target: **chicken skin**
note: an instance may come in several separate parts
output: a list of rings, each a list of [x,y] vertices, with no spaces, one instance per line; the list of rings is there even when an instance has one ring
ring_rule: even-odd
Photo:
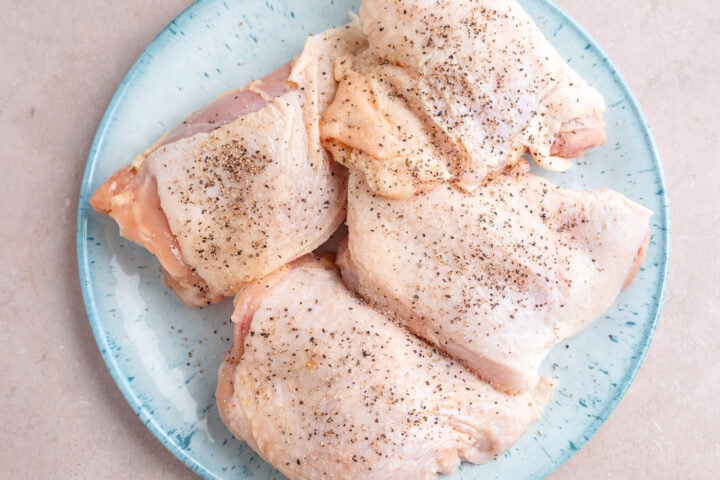
[[[122,235],[143,245],[158,258],[168,284],[188,306],[195,306],[216,302],[235,293],[246,284],[311,251],[330,237],[345,217],[346,171],[332,160],[320,143],[319,132],[320,113],[332,99],[337,86],[331,74],[333,59],[365,46],[358,24],[354,23],[308,38],[303,52],[289,64],[260,81],[226,95],[191,116],[128,166],[115,173],[93,195],[91,203],[96,210],[108,214],[118,222]]]
[[[637,270],[648,239],[650,211],[609,189],[578,191],[560,188],[528,172],[526,161],[491,175],[471,195],[448,184],[406,200],[392,200],[373,193],[360,172],[350,172],[348,200],[348,244],[337,255],[347,284],[378,308],[401,320],[409,329],[458,360],[499,389],[513,394],[534,389],[539,379],[537,370],[550,349],[563,339],[573,335],[603,314]]]
[[[230,430],[290,479],[433,479],[440,473],[452,473],[462,460],[480,464],[510,447],[534,420],[538,419],[552,389],[548,381],[519,396],[504,395],[358,299],[345,288],[333,263],[306,257],[245,288],[236,298],[234,314],[235,341],[220,370],[216,397],[221,415]]]
[[[552,170],[565,171],[571,164],[567,158],[580,156],[588,149],[605,141],[603,114],[605,108],[602,96],[566,64],[526,13],[514,0],[364,0],[360,8],[362,28],[369,41],[368,49],[337,60],[335,75],[340,84],[335,100],[323,115],[322,136],[337,161],[363,172],[372,191],[391,198],[405,198],[449,179],[468,191],[477,187],[488,173],[516,162],[528,150],[540,166]]]

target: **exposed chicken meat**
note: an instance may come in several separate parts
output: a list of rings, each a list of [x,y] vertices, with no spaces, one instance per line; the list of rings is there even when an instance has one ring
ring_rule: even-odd
[[[369,42],[368,50],[337,60],[335,76],[341,83],[336,99],[325,113],[322,134],[337,161],[365,172],[371,190],[392,198],[406,198],[441,181],[452,179],[465,190],[473,190],[489,172],[516,162],[528,149],[539,165],[552,170],[566,170],[571,164],[565,157],[574,157],[605,141],[602,97],[571,69],[544,37],[527,13],[514,0],[364,0],[360,8],[361,24]]]
[[[492,458],[511,446],[542,411],[551,390],[550,382],[541,383],[536,390],[515,397],[501,393],[359,300],[344,287],[332,263],[305,258],[248,287],[234,301],[235,344],[226,357],[220,371],[216,397],[222,418],[232,431],[290,479],[429,479],[454,470],[462,460],[478,463]]]
[[[156,150],[157,146],[171,143],[182,138],[189,137],[197,133],[208,133],[221,126],[231,122],[242,115],[260,110],[269,100],[294,89],[294,85],[287,81],[292,69],[292,62],[281,67],[261,80],[252,82],[248,85],[238,90],[228,92],[205,107],[190,115],[179,125],[162,138],[150,151]]]
[[[337,85],[331,75],[333,59],[366,46],[358,27],[355,23],[308,38],[303,53],[287,66],[241,90],[229,93],[190,117],[135,160],[131,166],[121,169],[99,188],[90,201],[94,208],[113,217],[119,224],[122,235],[142,244],[158,257],[168,283],[186,304],[193,306],[219,301],[223,296],[232,295],[245,284],[263,276],[285,263],[313,250],[328,238],[342,221],[345,211],[346,172],[332,161],[319,142],[319,115],[333,97]]]
[[[610,306],[626,282],[635,274],[647,243],[650,211],[611,190],[574,191],[557,187],[528,172],[528,164],[523,160],[510,170],[491,174],[473,194],[465,193],[447,184],[407,200],[391,200],[372,193],[360,173],[351,171],[348,192],[348,245],[337,255],[347,284],[379,308],[400,319],[412,331],[453,356],[500,389],[513,393],[532,390],[538,381],[538,368],[552,346],[588,325]]]

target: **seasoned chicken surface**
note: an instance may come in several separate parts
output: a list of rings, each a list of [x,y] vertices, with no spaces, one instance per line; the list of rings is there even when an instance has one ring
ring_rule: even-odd
[[[566,170],[571,164],[566,158],[579,156],[589,148],[604,142],[604,101],[600,94],[573,71],[544,37],[527,13],[513,0],[364,0],[360,8],[362,28],[368,39],[369,49],[337,60],[335,74],[340,86],[335,99],[324,115],[322,135],[337,161],[364,172],[371,190],[392,198],[406,198],[439,182],[451,179],[464,189],[471,190],[481,183],[487,173],[517,162],[525,151],[529,151],[540,166],[553,170]]]
[[[345,217],[346,171],[333,162],[320,143],[319,132],[320,113],[332,99],[337,86],[331,74],[333,59],[365,46],[358,24],[354,23],[308,38],[303,52],[294,61],[260,81],[224,96],[190,117],[127,167],[120,170],[100,187],[91,200],[94,208],[113,217],[119,224],[122,235],[145,246],[158,257],[168,284],[187,305],[194,306],[214,302],[235,293],[246,284],[311,251],[329,238]]]
[[[391,200],[372,193],[360,172],[351,172],[348,190],[348,242],[338,255],[346,283],[380,309],[400,319],[410,330],[460,361],[501,390],[514,393],[532,390],[538,382],[538,367],[553,345],[581,330],[606,310],[638,268],[648,237],[649,210],[608,189],[575,191],[557,187],[528,172],[528,164],[523,161],[512,168],[489,176],[472,195],[446,184],[407,200]]]
[[[235,298],[235,342],[220,370],[217,400],[220,413],[230,430],[290,479],[429,479],[454,470],[462,460],[478,463],[488,460],[509,447],[539,417],[552,386],[546,381],[533,390],[514,397],[501,393],[359,300],[345,288],[333,264],[307,257],[250,286]]]

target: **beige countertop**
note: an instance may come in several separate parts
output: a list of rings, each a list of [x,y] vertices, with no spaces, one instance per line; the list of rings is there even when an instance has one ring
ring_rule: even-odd
[[[154,438],[126,403],[107,370],[94,341],[82,301],[75,255],[75,235],[78,194],[90,144],[109,100],[130,66],[163,26],[190,4],[188,0],[27,2],[2,0],[0,20],[0,245],[0,396],[0,477],[11,479],[70,478],[117,478],[186,479],[197,478]],[[553,480],[611,478],[633,479],[720,478],[720,332],[720,256],[714,254],[720,227],[720,160],[712,144],[720,124],[720,4],[712,0],[671,1],[667,0],[557,0],[603,48],[631,86],[650,124],[663,163],[671,205],[672,239],[671,269],[664,310],[647,358],[622,402],[602,428],[579,452],[550,476]]]

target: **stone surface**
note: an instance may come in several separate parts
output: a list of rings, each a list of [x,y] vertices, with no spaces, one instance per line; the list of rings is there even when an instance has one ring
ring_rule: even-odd
[[[131,65],[161,28],[191,3],[185,0],[139,1],[100,2],[84,0],[40,3],[3,0],[0,18],[0,223],[0,265],[4,266],[0,282],[0,412],[3,440],[0,444],[0,478],[119,478],[186,479],[197,478],[153,437],[125,402],[100,357],[82,303],[75,256],[75,217],[81,178],[92,139],[108,101]],[[629,83],[646,114],[663,162],[671,204],[672,246],[670,277],[663,314],[648,356],[623,401],[591,441],[550,477],[555,480],[612,478],[693,479],[720,478],[720,371],[717,367],[720,338],[716,315],[720,309],[720,258],[713,253],[720,227],[719,160],[711,141],[720,122],[720,94],[716,83],[720,75],[720,4],[710,0],[675,2],[668,0],[609,1],[559,0],[559,4],[601,45]]]

